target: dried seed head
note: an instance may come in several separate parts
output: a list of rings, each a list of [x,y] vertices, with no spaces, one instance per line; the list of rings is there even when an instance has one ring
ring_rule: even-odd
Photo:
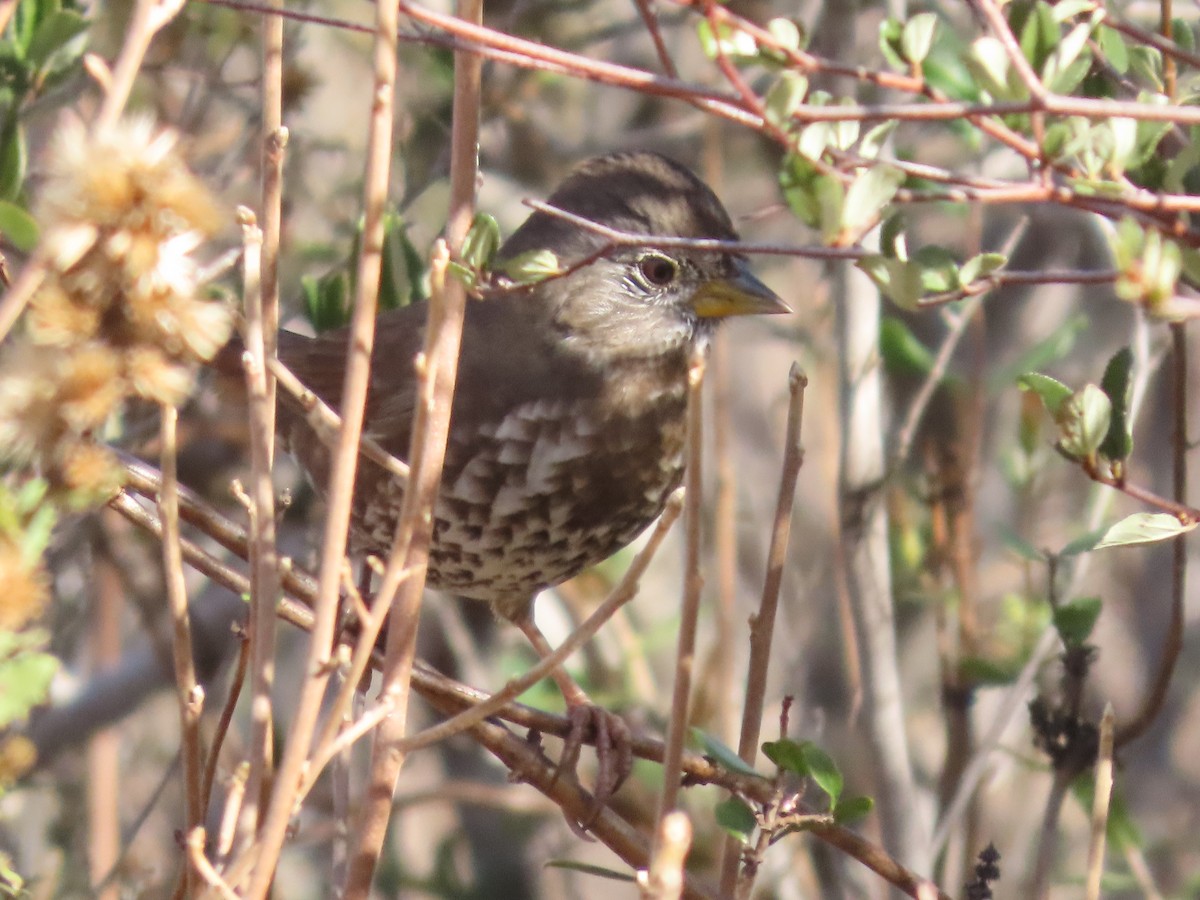
[[[11,538],[0,538],[0,629],[12,631],[19,629],[41,614],[49,598],[49,578],[40,561],[30,564],[18,545]]]

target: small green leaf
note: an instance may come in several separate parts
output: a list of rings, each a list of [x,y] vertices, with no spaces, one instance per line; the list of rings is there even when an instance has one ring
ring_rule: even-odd
[[[964,61],[983,89],[996,100],[1008,100],[1021,99],[1010,85],[1010,60],[1003,46],[997,39],[990,37],[981,37],[971,44],[970,50]]]
[[[1093,459],[1108,433],[1111,421],[1112,403],[1099,387],[1089,384],[1066,401],[1060,409],[1059,423],[1063,433],[1058,445],[1062,452],[1075,459]]]
[[[631,883],[636,882],[636,877],[628,872],[623,872],[592,864],[571,860],[551,860],[544,863],[545,868],[552,868],[573,871],[606,879]]]
[[[1097,544],[1104,536],[1106,529],[1102,528],[1085,533],[1064,546],[1057,554],[1059,558],[1076,556],[1094,550]]]
[[[932,370],[936,357],[913,333],[906,323],[893,316],[886,316],[881,319],[880,332],[880,353],[888,371],[896,374],[911,375],[924,375]]]
[[[1053,612],[1053,622],[1063,641],[1068,646],[1075,647],[1082,646],[1091,634],[1102,608],[1102,600],[1098,597],[1079,597],[1057,607]]]
[[[800,50],[804,46],[806,37],[798,23],[790,18],[778,17],[770,20],[767,24],[767,29],[774,38],[784,47],[791,50]]]
[[[919,64],[923,62],[928,54],[932,45],[937,26],[937,18],[934,13],[926,12],[914,16],[904,25],[901,41],[901,47],[906,60],[912,64]]]
[[[27,145],[24,130],[18,122],[13,122],[3,130],[0,140],[0,200],[14,201],[20,196],[25,180],[27,165]]]
[[[699,728],[693,726],[690,730],[694,742],[702,748],[704,754],[710,757],[729,770],[743,774],[758,777],[763,777],[749,764],[744,761],[730,748],[718,739]]]
[[[1007,257],[1000,253],[989,252],[976,255],[963,264],[959,272],[959,279],[962,284],[968,285],[975,281],[989,276],[1007,264]]]
[[[962,659],[959,665],[961,673],[975,683],[986,685],[1000,685],[1011,684],[1021,671],[1023,661],[1016,658],[1004,660],[997,660],[979,656],[969,656]]]
[[[1046,554],[1006,527],[1002,527],[1000,535],[1001,541],[1005,547],[1020,557],[1030,562],[1041,563],[1046,562]]]
[[[899,119],[891,119],[869,129],[859,142],[858,154],[865,159],[875,159],[881,151],[886,142],[899,125]]]
[[[41,21],[35,31],[26,51],[26,57],[37,68],[41,69],[50,58],[70,41],[87,30],[88,26],[87,20],[77,12],[60,10],[51,14]]]
[[[496,219],[488,214],[480,212],[475,215],[463,244],[461,258],[466,265],[476,271],[482,271],[488,269],[500,244],[500,230]]]
[[[1094,549],[1098,549],[1154,543],[1170,539],[1191,531],[1196,528],[1197,523],[1183,523],[1176,516],[1165,513],[1135,513],[1113,524],[1105,533]]]
[[[879,28],[878,46],[889,66],[898,71],[907,71],[909,68],[902,45],[904,25],[897,19],[888,17],[881,22]]]
[[[1069,387],[1053,378],[1036,372],[1031,372],[1021,376],[1017,380],[1018,386],[1023,390],[1033,391],[1042,401],[1045,407],[1052,417],[1058,420],[1063,406],[1070,398],[1073,393]]]
[[[1131,454],[1134,440],[1129,429],[1128,410],[1131,397],[1133,357],[1132,350],[1126,345],[1109,360],[1101,381],[1101,388],[1108,397],[1112,405],[1112,415],[1108,432],[1099,449],[1100,454],[1111,460],[1124,460]]]
[[[528,284],[535,283],[560,274],[561,270],[558,259],[554,252],[546,249],[536,249],[519,254],[515,257],[499,262],[499,270],[518,284]]]
[[[803,777],[807,777],[811,774],[808,767],[802,746],[798,743],[789,739],[783,739],[778,741],[766,742],[762,745],[762,751],[773,764],[783,771],[788,771]]]
[[[0,632],[0,728],[7,728],[26,719],[31,709],[45,702],[48,696],[50,682],[58,668],[58,660],[52,655],[42,651],[49,637],[43,630],[17,632]]]
[[[829,796],[831,809],[835,809],[844,786],[844,779],[836,764],[831,757],[809,740],[800,744],[811,779]]]
[[[959,281],[959,264],[957,258],[947,248],[936,245],[927,245],[918,249],[912,256],[912,262],[919,270],[922,289],[926,294],[940,294],[958,289],[961,285]]]
[[[890,203],[905,179],[904,173],[896,167],[881,164],[873,166],[854,180],[846,192],[842,218],[843,226],[852,231],[860,231],[869,227],[881,214],[885,206]]]
[[[1097,30],[1096,35],[1099,47],[1109,65],[1120,75],[1126,74],[1129,68],[1129,56],[1128,49],[1121,34],[1109,26],[1101,25]]]
[[[30,252],[36,247],[39,237],[39,230],[36,222],[31,215],[18,205],[5,200],[0,200],[0,234],[15,247],[24,252]]]
[[[757,825],[757,821],[752,811],[741,801],[733,796],[715,805],[714,812],[716,822],[725,831],[744,844],[748,843]]]
[[[813,187],[819,211],[819,226],[823,240],[828,243],[836,242],[843,234],[845,199],[845,189],[841,181],[836,176],[821,174],[815,179]]]
[[[873,798],[866,796],[854,796],[838,803],[834,815],[835,820],[838,824],[849,825],[864,818],[873,810],[874,804]]]
[[[792,117],[794,112],[803,102],[808,89],[808,80],[802,73],[789,69],[782,72],[776,81],[769,89],[764,99],[764,111],[768,122],[780,128],[787,129],[794,124]]]

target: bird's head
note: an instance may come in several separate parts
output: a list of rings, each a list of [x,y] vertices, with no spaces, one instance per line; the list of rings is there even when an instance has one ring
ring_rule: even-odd
[[[788,307],[750,271],[746,257],[736,253],[655,246],[655,238],[737,240],[737,235],[727,212],[710,188],[686,168],[656,153],[634,152],[597,157],[580,165],[546,201],[549,206],[621,233],[647,238],[645,244],[623,242],[548,211],[534,212],[499,251],[502,260],[533,250],[550,249],[565,268],[605,252],[583,267],[543,284],[531,302],[539,303],[568,344],[585,351],[626,357],[654,356],[706,340],[718,321],[729,316],[788,312]]]

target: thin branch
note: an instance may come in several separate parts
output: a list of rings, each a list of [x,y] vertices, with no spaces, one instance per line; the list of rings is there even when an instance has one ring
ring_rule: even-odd
[[[1099,748],[1096,768],[1086,880],[1086,900],[1099,900],[1104,866],[1105,843],[1111,795],[1113,784],[1115,715],[1110,702],[1105,708],[1100,724]]]
[[[579,625],[557,648],[520,676],[509,681],[504,688],[453,718],[407,738],[401,745],[405,752],[411,752],[447,738],[504,709],[507,704],[553,671],[592,638],[615,613],[635,596],[642,577],[683,507],[681,496],[677,493],[670,497],[653,531],[620,580],[607,597],[584,622]]]
[[[476,55],[460,53],[455,56],[454,97],[451,142],[450,205],[446,241],[438,241],[433,254],[424,349],[417,372],[418,386],[409,457],[413,475],[406,489],[381,592],[391,606],[390,593],[399,587],[399,594],[390,614],[380,692],[393,706],[376,733],[367,785],[350,854],[344,893],[349,898],[367,897],[384,840],[396,783],[407,755],[398,748],[406,732],[412,667],[415,656],[418,619],[432,538],[433,514],[445,457],[465,312],[466,292],[460,281],[446,278],[451,252],[459,253],[473,217],[476,184],[482,60]],[[396,78],[395,41],[398,0],[377,0],[376,83],[393,91]],[[372,126],[369,159],[383,174],[377,185],[380,193],[369,202],[386,200],[392,111],[389,103]],[[457,10],[473,23],[482,21],[482,0],[460,0]],[[378,229],[372,238],[382,250],[382,221],[368,222]],[[408,573],[402,584],[388,577],[401,570]],[[372,279],[379,279],[378,256]]]
[[[472,736],[501,759],[513,771],[556,802],[567,814],[579,820],[596,813],[594,801],[572,778],[560,775],[558,768],[504,728],[485,721],[473,726]],[[892,858],[884,850],[846,828],[831,823],[819,823],[810,829],[816,836],[843,851],[913,898],[919,886],[926,882]],[[707,758],[685,752],[681,764],[689,783],[714,785],[761,802],[769,802],[774,789],[770,781],[726,770]],[[413,671],[412,686],[436,708],[453,713],[488,699],[487,694],[456,682],[418,661]],[[644,868],[648,859],[644,841],[639,837],[632,838],[629,826],[606,806],[590,824],[589,832],[636,868]],[[297,570],[284,585],[299,601],[285,595],[277,610],[283,620],[310,632],[316,619],[311,609],[317,597],[316,580]],[[208,577],[238,594],[249,593],[250,580],[186,539],[181,544],[185,561]],[[497,714],[514,725],[565,738],[572,728],[567,718],[511,703]],[[161,538],[161,521],[127,494],[121,492],[109,504],[136,525]],[[634,755],[661,764],[666,751],[662,741],[636,736],[631,740]],[[214,512],[194,511],[196,521],[217,522],[222,518]],[[382,659],[376,652],[371,664],[378,667]],[[229,522],[232,532],[240,530]]]
[[[1174,538],[1172,550],[1171,602],[1167,633],[1152,686],[1131,720],[1119,727],[1115,740],[1118,749],[1145,733],[1163,708],[1179,656],[1183,647],[1185,624],[1185,600],[1188,552],[1186,533]],[[1173,393],[1173,432],[1171,442],[1173,457],[1173,506],[1185,510],[1192,523],[1200,521],[1200,511],[1191,509],[1187,504],[1188,496],[1187,473],[1189,385],[1187,331],[1183,322],[1170,325]]]
[[[663,767],[663,785],[659,800],[657,820],[660,828],[667,815],[676,809],[685,740],[695,654],[695,643],[703,578],[701,573],[702,473],[703,434],[702,429],[702,388],[705,364],[703,350],[696,350],[689,362],[687,405],[687,431],[684,508],[685,540],[684,585],[674,672],[674,683]]]
[[[639,871],[638,880],[642,896],[656,900],[678,900],[681,896],[685,885],[684,865],[691,846],[693,831],[690,821],[685,813],[676,811],[665,816],[659,824],[654,851],[648,870]]]
[[[756,761],[763,714],[770,657],[776,615],[789,542],[796,485],[804,457],[801,441],[805,392],[808,380],[797,364],[793,364],[788,377],[790,400],[785,431],[783,460],[767,560],[767,571],[758,612],[750,620],[750,654],[738,750],[739,757],[753,767]],[[732,836],[726,836],[720,888],[724,894],[731,895],[737,885],[739,848]]]
[[[175,684],[180,715],[181,749],[185,787],[185,820],[188,831],[201,825],[203,804],[200,720],[204,696],[196,677],[180,541],[176,462],[176,425],[178,413],[172,405],[162,405],[161,410],[162,485],[159,500],[159,514],[163,524],[162,551],[167,597],[173,622],[172,643]],[[195,867],[190,863],[185,865],[185,880],[190,890],[195,890]]]

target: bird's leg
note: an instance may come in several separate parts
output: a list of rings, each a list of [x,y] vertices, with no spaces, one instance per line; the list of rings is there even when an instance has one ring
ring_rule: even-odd
[[[597,803],[596,812],[615,794],[632,770],[632,736],[628,726],[623,719],[594,703],[560,664],[552,670],[551,674],[566,701],[571,728],[566,738],[558,772],[574,772],[580,758],[582,747],[590,729],[594,729],[598,769],[594,794]],[[531,614],[525,614],[515,622],[540,658],[551,655],[552,648],[544,635],[534,622]]]

